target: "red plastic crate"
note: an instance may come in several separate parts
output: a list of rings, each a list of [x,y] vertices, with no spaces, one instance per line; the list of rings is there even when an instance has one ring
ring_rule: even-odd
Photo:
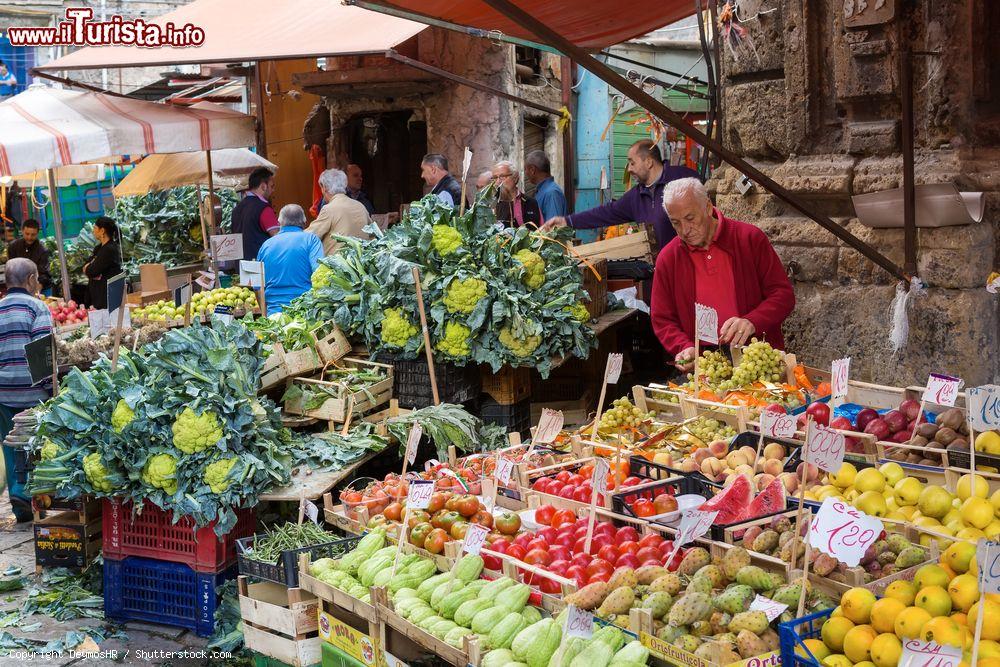
[[[220,539],[214,532],[215,521],[201,528],[195,528],[192,517],[184,517],[173,524],[173,512],[164,511],[146,500],[141,513],[133,517],[132,502],[117,498],[104,500],[102,523],[103,551],[104,557],[119,560],[132,555],[186,564],[197,572],[207,573],[220,572],[236,562],[236,541],[241,538],[254,535],[257,526],[253,508],[237,510],[237,522],[232,530]]]

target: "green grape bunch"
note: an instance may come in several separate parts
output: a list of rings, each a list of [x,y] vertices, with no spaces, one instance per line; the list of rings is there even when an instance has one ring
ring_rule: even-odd
[[[624,427],[637,427],[644,421],[655,416],[652,411],[644,412],[630,402],[628,398],[623,397],[613,401],[610,409],[603,413],[599,423],[599,430],[619,430]]]
[[[718,420],[701,416],[687,424],[687,430],[705,443],[707,443],[717,440],[726,440],[736,435],[736,430],[731,426]]]
[[[750,344],[745,348],[740,362],[732,371],[731,377],[719,383],[719,388],[727,391],[749,386],[757,382],[780,382],[785,375],[782,355],[780,351],[774,349],[766,342],[753,338]]]

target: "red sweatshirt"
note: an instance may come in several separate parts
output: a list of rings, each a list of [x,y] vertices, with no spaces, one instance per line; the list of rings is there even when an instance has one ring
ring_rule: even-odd
[[[715,243],[732,257],[737,308],[740,315],[754,325],[758,340],[762,337],[776,349],[785,349],[780,327],[783,321],[793,310],[795,303],[793,288],[779,259],[764,233],[754,225],[726,218],[723,230]],[[656,262],[651,299],[651,318],[654,331],[666,350],[673,356],[694,345],[695,317],[695,274],[690,248],[678,237],[673,239],[660,251]]]

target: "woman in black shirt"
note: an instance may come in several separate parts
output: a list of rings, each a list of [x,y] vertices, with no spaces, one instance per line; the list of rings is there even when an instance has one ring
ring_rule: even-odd
[[[98,309],[107,309],[107,280],[122,272],[122,261],[119,241],[120,237],[116,223],[110,218],[102,216],[97,219],[94,224],[94,235],[100,244],[94,250],[89,261],[83,266],[83,272],[88,278],[88,289],[91,305]]]

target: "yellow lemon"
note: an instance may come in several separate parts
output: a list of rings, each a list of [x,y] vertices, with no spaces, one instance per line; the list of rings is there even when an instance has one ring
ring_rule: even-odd
[[[976,451],[983,451],[992,454],[1000,454],[1000,432],[996,431],[986,431],[977,435],[974,443]]]
[[[805,647],[812,653],[813,657],[820,661],[830,655],[830,651],[824,643],[818,639],[811,638],[803,640]],[[803,657],[808,657],[807,653],[801,646],[797,646],[795,650],[796,654]]]
[[[841,608],[838,604],[833,610],[831,613],[831,617],[843,617],[843,613]]]
[[[929,586],[919,590],[915,599],[914,605],[927,611],[932,617],[949,615],[952,610],[952,600],[947,590],[940,586]]]
[[[900,506],[916,506],[923,488],[923,484],[915,478],[911,477],[905,477],[897,481],[893,486],[893,492]]]
[[[933,564],[928,564],[919,568],[914,576],[913,583],[917,591],[930,586],[939,586],[943,588],[947,587],[950,580],[948,573],[939,565]]]
[[[973,575],[967,574],[962,574],[952,579],[948,586],[947,590],[952,602],[952,607],[961,611],[967,613],[973,604],[979,599],[979,595],[977,579]]]
[[[980,530],[984,528],[994,520],[994,510],[992,504],[984,498],[976,496],[972,496],[965,500],[960,511],[962,519],[968,524]]]
[[[961,539],[976,541],[986,537],[985,533],[977,528],[971,527],[966,527],[956,533],[955,536]]]
[[[971,496],[974,496],[985,499],[989,496],[989,485],[986,479],[980,475],[975,476],[975,483],[973,484],[972,480],[973,476],[969,472],[960,477],[956,487],[956,494],[963,502]]]
[[[873,641],[878,634],[869,626],[865,625],[859,625],[849,630],[844,637],[844,654],[854,663],[869,660],[871,656],[870,651]]]
[[[823,659],[822,663],[823,667],[853,667],[852,661],[844,655],[840,654],[832,654]]]
[[[886,597],[876,601],[872,607],[870,619],[872,627],[879,633],[893,632],[896,617],[907,605],[897,599],[890,597]]]
[[[869,491],[875,491],[881,493],[885,487],[886,479],[878,469],[874,468],[865,468],[857,473],[854,482],[854,488],[863,493]]]
[[[894,626],[894,633],[901,639],[918,637],[924,624],[932,619],[929,613],[923,609],[914,606],[906,608],[897,616]]]
[[[841,489],[845,489],[851,486],[854,482],[857,474],[857,470],[855,466],[848,462],[844,462],[836,473],[832,473],[828,476],[831,484]]]
[[[913,605],[917,590],[910,581],[898,580],[891,583],[886,589],[884,595],[887,598],[895,599],[902,603],[905,607]]]
[[[882,475],[885,481],[888,486],[893,486],[907,475],[904,470],[897,462],[888,462],[879,467],[879,471]]]
[[[956,577],[957,573],[952,570],[947,564],[939,563],[939,567],[946,572],[948,576],[950,581]]]
[[[841,606],[844,616],[852,622],[856,624],[865,624],[869,622],[871,611],[873,606],[876,601],[875,595],[869,590],[862,588],[852,588],[843,594],[841,600]]]
[[[990,496],[990,501],[994,508],[996,514],[1000,517],[1000,488]]]
[[[896,499],[899,506],[898,512],[904,516],[909,520],[914,519],[918,511],[916,507],[903,504],[900,500],[900,497],[897,495]]]
[[[835,617],[831,616],[823,625],[821,631],[821,636],[824,643],[831,651],[839,652],[843,651],[844,639],[848,632],[856,626],[850,620],[844,617]]]
[[[967,626],[967,614],[962,612],[955,612],[949,616],[954,620],[961,626]]]
[[[964,542],[955,542],[946,549],[942,555],[941,559],[944,564],[948,565],[951,569],[957,573],[965,573],[969,570],[970,562],[976,557],[976,546],[972,544]]]
[[[921,630],[919,638],[925,641],[932,641],[944,645],[948,645],[963,648],[965,644],[965,634],[962,628],[952,619],[948,617],[936,617],[925,623]]]
[[[1000,623],[985,621],[1000,618],[1000,605],[992,600],[988,599],[985,602],[985,616],[982,628],[981,639],[995,641],[1000,641]],[[968,613],[968,627],[976,627],[978,616],[983,605],[983,601],[981,600],[972,605]]]
[[[918,507],[923,515],[930,517],[937,518],[943,517],[951,508],[952,498],[951,494],[943,488],[938,486],[927,486],[921,492],[918,499]]]
[[[902,651],[902,643],[894,634],[884,633],[879,635],[871,642],[870,653],[871,661],[878,667],[894,667],[898,664]]]

